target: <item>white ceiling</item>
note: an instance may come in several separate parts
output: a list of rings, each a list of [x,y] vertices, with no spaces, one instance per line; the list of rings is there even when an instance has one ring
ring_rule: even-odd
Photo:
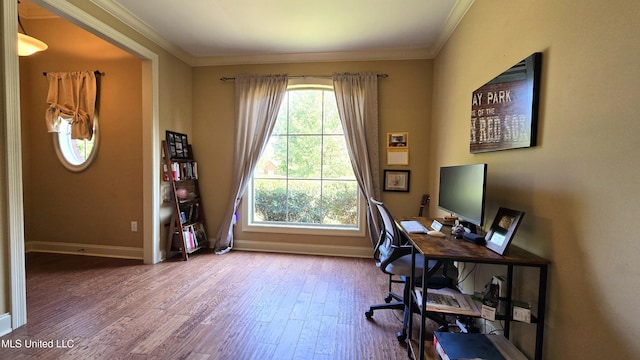
[[[89,0],[131,26],[191,65],[202,65],[281,62],[433,58],[475,0],[182,0]]]

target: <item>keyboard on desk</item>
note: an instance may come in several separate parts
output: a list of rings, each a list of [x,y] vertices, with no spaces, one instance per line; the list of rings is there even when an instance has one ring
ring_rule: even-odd
[[[409,233],[413,233],[426,234],[430,236],[437,237],[443,237],[446,235],[441,232],[436,230],[432,230],[424,226],[419,222],[415,220],[408,220],[406,221],[401,221],[400,223],[403,228]]]
[[[409,220],[407,221],[401,221],[400,223],[401,225],[407,232],[412,233],[422,233],[426,234],[429,230],[419,222],[414,220]]]

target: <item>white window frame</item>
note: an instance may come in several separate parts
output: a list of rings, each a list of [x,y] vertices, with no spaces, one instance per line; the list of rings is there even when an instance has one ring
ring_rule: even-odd
[[[98,122],[97,116],[93,120],[94,132],[93,130],[94,145],[91,153],[85,161],[79,164],[72,163],[64,153],[71,152],[70,146],[71,138],[70,132],[56,132],[52,133],[55,152],[63,166],[68,170],[74,172],[81,172],[85,170],[90,166],[91,166],[97,156],[100,140]],[[61,122],[68,124],[69,120],[60,117]],[[60,139],[65,136],[64,140]]]
[[[330,236],[366,236],[366,225],[365,202],[361,194],[358,195],[358,208],[357,206],[358,220],[356,226],[324,225],[317,225],[286,223],[287,224],[259,222],[259,223],[253,222],[251,210],[251,204],[253,204],[253,181],[250,181],[242,201],[241,206],[240,227],[243,232],[277,233],[284,234],[300,234]],[[333,84],[331,79],[316,78],[295,78],[289,80],[287,91],[303,89],[328,90],[334,91]]]

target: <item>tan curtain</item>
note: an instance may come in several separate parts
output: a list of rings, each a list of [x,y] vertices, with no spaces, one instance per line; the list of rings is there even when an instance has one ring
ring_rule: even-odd
[[[223,223],[218,233],[214,249],[217,254],[222,254],[230,251],[233,246],[233,223],[234,215],[255,169],[256,164],[265,148],[273,130],[276,120],[288,83],[288,75],[272,75],[268,76],[240,76],[235,78],[236,110],[234,165],[232,176],[232,191]]]
[[[377,73],[345,73],[343,74],[334,74],[333,81],[338,110],[346,139],[347,147],[351,161],[352,167],[358,183],[360,191],[367,203],[367,219],[373,242],[380,230],[380,226],[375,208],[369,202],[370,198],[380,199],[379,172],[378,129],[378,102]]]
[[[85,71],[83,72],[51,72],[47,73],[47,77],[49,85],[47,100],[48,106],[45,117],[47,126],[49,132],[59,132],[60,118],[67,119],[71,122],[71,139],[91,139],[93,135],[93,125],[94,113],[96,105],[97,87],[96,77],[94,72]]]

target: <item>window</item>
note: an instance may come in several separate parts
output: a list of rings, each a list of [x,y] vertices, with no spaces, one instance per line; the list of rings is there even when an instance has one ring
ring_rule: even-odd
[[[335,96],[332,88],[300,88],[290,87],[284,99],[273,131],[265,151],[258,163],[248,190],[247,222],[249,226],[259,226],[261,231],[270,228],[293,228],[304,229],[307,234],[310,229],[324,230],[342,230],[355,235],[353,231],[362,231],[361,216],[361,198],[349,158],[345,139],[337,108]]]
[[[99,135],[97,123],[97,118],[94,118],[94,129],[92,138],[89,140],[75,139],[71,139],[71,122],[67,119],[60,118],[61,121],[58,133],[53,133],[54,139],[54,146],[59,159],[67,169],[78,172],[86,169],[92,162],[96,155]]]

